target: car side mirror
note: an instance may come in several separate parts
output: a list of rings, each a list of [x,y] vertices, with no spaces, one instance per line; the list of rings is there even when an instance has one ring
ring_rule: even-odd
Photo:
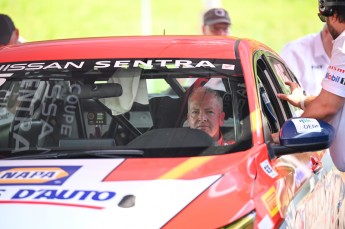
[[[331,125],[324,121],[311,118],[293,118],[286,121],[283,125],[279,134],[280,145],[270,145],[270,156],[274,158],[278,156],[296,153],[315,151],[321,150],[329,148],[334,138],[335,132],[334,128]]]

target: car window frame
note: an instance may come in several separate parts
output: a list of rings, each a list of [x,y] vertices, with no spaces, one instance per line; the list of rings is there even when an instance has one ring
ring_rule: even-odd
[[[286,93],[289,89],[285,82],[290,81],[297,82],[295,76],[290,74],[292,73],[289,70],[282,61],[272,53],[265,51],[259,51],[254,54],[254,66],[253,64],[256,80],[256,85],[258,93],[258,97],[260,101],[261,110],[263,119],[265,141],[271,141],[271,134],[280,130],[281,127],[285,121],[294,116],[296,116],[293,106],[291,106],[285,101],[283,101],[277,98],[277,93]],[[272,123],[272,118],[270,121],[266,118],[270,116],[264,106],[262,108],[262,99],[260,93],[260,82],[264,87],[268,101],[273,110],[274,117],[277,121],[277,123]],[[277,72],[277,68],[280,68],[286,74],[282,75]],[[266,125],[269,125],[268,129]],[[272,130],[272,126],[274,127]]]

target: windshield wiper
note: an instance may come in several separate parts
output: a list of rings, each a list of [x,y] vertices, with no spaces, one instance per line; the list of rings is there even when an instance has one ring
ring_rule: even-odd
[[[111,158],[115,156],[115,157],[124,156],[142,156],[144,155],[144,151],[135,149],[113,149],[111,150],[89,150],[85,152],[84,153],[84,154],[88,154],[93,156],[102,157],[109,157]]]
[[[57,150],[54,150],[54,152],[45,150],[46,151],[35,151],[35,154],[30,151],[29,155],[24,152],[21,152],[21,155],[15,156],[8,156],[2,159],[10,160],[14,160],[37,159],[50,159],[83,158],[107,158],[130,157],[141,157],[145,154],[142,150],[130,149],[119,149],[97,150],[92,150],[72,149],[61,149]]]

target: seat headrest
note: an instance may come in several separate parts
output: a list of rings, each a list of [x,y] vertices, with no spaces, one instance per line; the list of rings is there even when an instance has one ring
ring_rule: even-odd
[[[178,117],[182,108],[182,100],[179,98],[173,98],[169,96],[165,96],[163,97],[155,97],[150,99],[149,102],[150,106],[150,110],[153,122],[153,128],[172,128],[177,127],[178,123],[177,124],[178,118]]]
[[[232,95],[229,93],[224,93],[223,97],[222,95],[223,103],[223,110],[225,114],[225,119],[232,118],[233,116],[233,112],[232,99]]]

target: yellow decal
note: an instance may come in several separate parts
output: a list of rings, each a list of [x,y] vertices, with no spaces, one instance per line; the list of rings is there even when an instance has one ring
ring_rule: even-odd
[[[278,212],[281,206],[280,207],[280,202],[276,195],[276,191],[275,187],[272,186],[261,198],[265,205],[271,217],[275,216]]]
[[[189,159],[182,163],[178,166],[166,173],[162,175],[159,179],[175,179],[180,177],[189,172],[195,168],[203,164],[204,164],[213,159],[213,157],[196,157],[198,158],[193,158]]]

